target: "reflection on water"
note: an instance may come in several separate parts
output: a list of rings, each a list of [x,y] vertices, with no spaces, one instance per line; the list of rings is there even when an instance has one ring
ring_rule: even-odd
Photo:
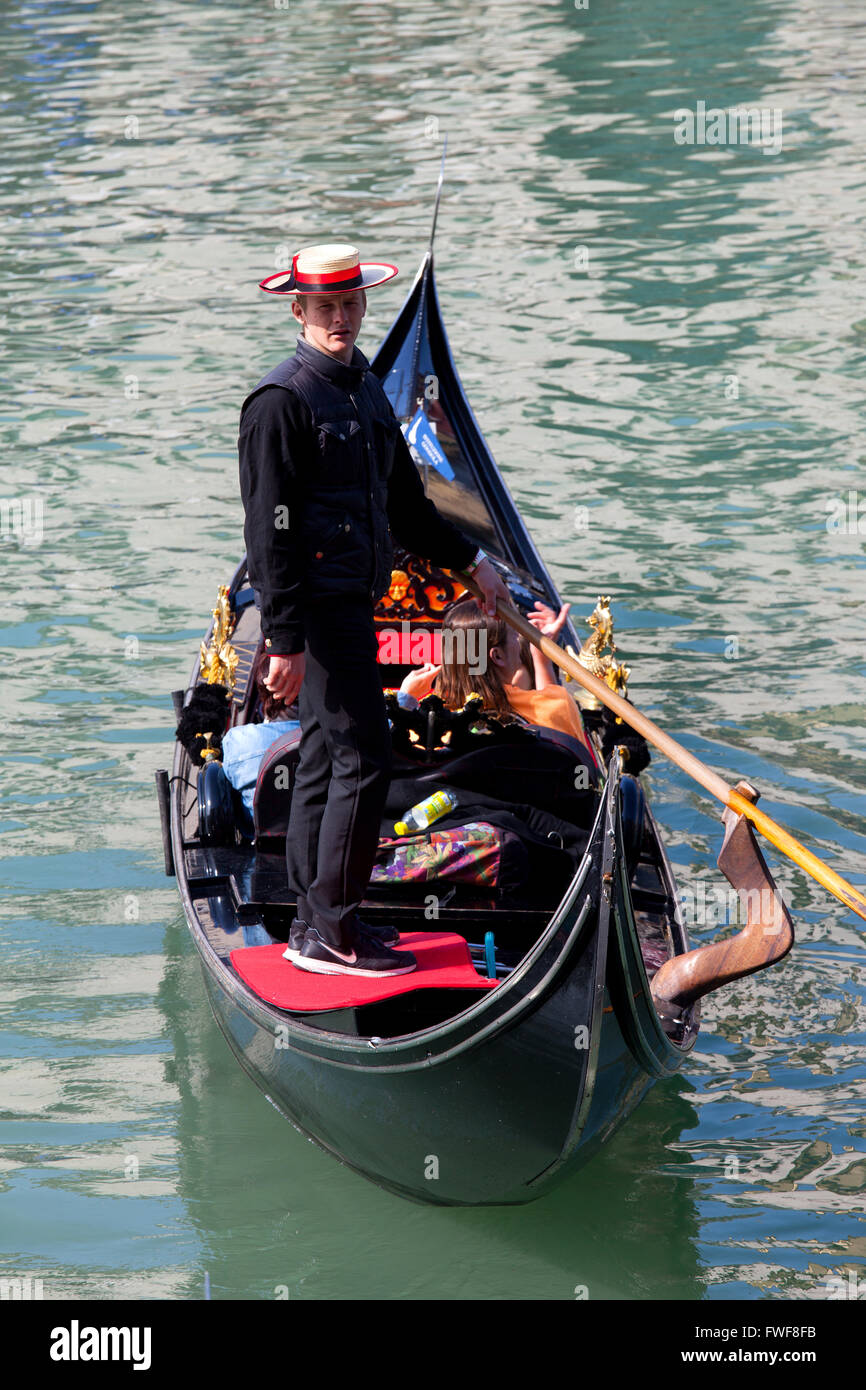
[[[797,916],[797,947],[780,967],[708,1000],[704,1031],[684,1077],[661,1085],[604,1154],[551,1198],[524,1210],[451,1212],[408,1207],[347,1173],[286,1127],[236,1067],[211,1021],[172,887],[162,877],[151,771],[167,761],[173,721],[166,693],[184,680],[214,598],[241,551],[235,448],[238,406],[250,384],[294,346],[285,306],[260,297],[255,283],[300,244],[346,237],[404,267],[399,281],[372,294],[361,346],[372,355],[424,251],[442,134],[450,144],[437,247],[439,285],[452,344],[470,399],[536,541],[578,615],[610,592],[634,700],[714,768],[757,781],[770,812],[854,882],[866,872],[863,705],[866,496],[860,442],[864,326],[862,118],[866,20],[839,0],[815,11],[802,0],[698,8],[684,0],[613,0],[603,7],[375,3],[341,13],[342,46],[326,42],[314,0],[261,9],[251,25],[231,5],[122,7],[14,0],[2,15],[6,333],[2,347],[3,498],[2,550],[7,599],[0,627],[6,730],[2,756],[4,1019],[0,1104],[3,1271],[43,1278],[47,1297],[201,1297],[207,1268],[215,1297],[516,1297],[707,1297],[825,1297],[827,1276],[864,1263],[864,959],[860,926],[795,868],[769,857]],[[721,839],[717,807],[660,758],[647,778],[683,882],[709,881]],[[782,151],[674,143],[674,111],[698,104],[782,109]],[[42,540],[19,523],[41,503]]]

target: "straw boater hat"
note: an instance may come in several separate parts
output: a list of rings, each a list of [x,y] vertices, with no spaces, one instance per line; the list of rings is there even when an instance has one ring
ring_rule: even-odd
[[[316,293],[344,293],[359,289],[368,289],[381,284],[397,275],[398,267],[383,263],[360,263],[358,249],[348,244],[324,244],[305,248],[294,256],[291,270],[279,272],[260,282],[260,288],[270,293],[285,294]]]

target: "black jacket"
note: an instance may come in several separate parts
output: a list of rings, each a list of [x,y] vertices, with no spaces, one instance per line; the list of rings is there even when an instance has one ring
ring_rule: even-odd
[[[250,581],[260,594],[263,637],[274,655],[287,655],[304,650],[304,609],[312,599],[366,594],[373,603],[390,587],[393,556],[392,537],[405,548],[443,568],[460,569],[470,562],[477,544],[441,515],[429,500],[384,390],[357,347],[349,365],[320,351],[299,337],[296,353],[263,378],[242,405],[238,446],[241,490],[245,511],[245,537]]]

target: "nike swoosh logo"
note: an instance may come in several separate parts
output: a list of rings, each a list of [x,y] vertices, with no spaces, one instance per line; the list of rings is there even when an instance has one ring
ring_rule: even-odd
[[[336,956],[347,964],[353,964],[357,962],[357,955],[354,950],[349,954],[343,953],[332,947],[327,948]]]

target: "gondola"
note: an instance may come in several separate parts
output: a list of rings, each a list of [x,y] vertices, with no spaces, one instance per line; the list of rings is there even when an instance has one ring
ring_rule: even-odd
[[[342,977],[310,976],[324,992],[299,1002],[285,982],[303,974],[282,958],[293,909],[278,838],[245,838],[233,823],[231,804],[220,800],[218,760],[207,742],[203,768],[177,743],[172,775],[157,774],[168,872],[175,874],[215,1018],[240,1063],[276,1108],[310,1139],[380,1187],[414,1201],[450,1205],[515,1204],[537,1199],[587,1161],[627,1118],[657,1079],[677,1072],[698,1037],[700,991],[654,990],[652,980],[693,959],[669,857],[638,778],[629,774],[624,751],[614,752],[606,765],[582,855],[565,890],[554,905],[513,907],[476,887],[451,888],[440,895],[432,921],[426,901],[394,884],[366,899],[361,912],[371,922],[393,922],[419,958],[419,972],[353,993]],[[372,363],[417,454],[428,496],[488,551],[522,613],[539,598],[558,611],[561,600],[482,437],[454,367],[434,283],[432,239],[411,291]],[[243,562],[227,587],[186,689],[174,702],[180,714],[215,672],[207,665],[229,646],[232,664],[231,721],[244,723],[255,711],[253,672],[260,647],[259,619]],[[392,589],[379,602],[376,621],[431,632],[447,603],[464,591],[458,578],[397,551]],[[447,779],[449,746],[434,729],[435,750],[415,733],[413,755]],[[420,963],[427,947],[451,951],[455,974],[424,978]],[[764,881],[751,844],[740,848],[739,868],[748,861],[751,883]],[[397,735],[401,712],[393,700],[389,705]],[[383,687],[399,683],[383,666]],[[576,648],[581,641],[571,624],[566,635]],[[743,820],[731,817],[729,836]]]

